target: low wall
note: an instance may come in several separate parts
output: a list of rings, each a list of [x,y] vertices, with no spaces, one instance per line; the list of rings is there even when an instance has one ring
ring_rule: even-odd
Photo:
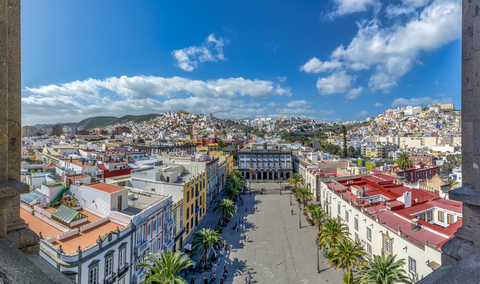
[[[72,230],[58,234],[57,236],[57,240],[62,240],[72,236],[78,235],[79,233],[78,229],[74,229]]]
[[[71,223],[70,226],[71,227],[73,227],[86,222],[88,221],[88,218],[84,218],[79,220],[78,220]]]
[[[51,218],[51,213],[35,205],[33,208],[35,211],[40,213],[48,217],[49,218]]]
[[[33,209],[27,205],[22,202],[20,202],[20,204],[21,208],[25,209],[27,212],[31,212]]]
[[[123,226],[127,226],[133,218],[129,216],[115,211],[111,211],[109,214],[110,221],[119,224]]]
[[[100,219],[85,225],[80,227],[80,231],[83,232],[90,229],[102,224],[110,220],[109,219],[108,217],[107,217],[103,217],[105,218]]]
[[[45,240],[50,243],[56,242],[56,237],[54,236],[52,236],[45,239]]]
[[[45,216],[41,214],[35,214],[35,218],[36,217],[40,219],[46,223],[64,232],[66,232],[70,230],[70,229],[64,226],[59,224]]]

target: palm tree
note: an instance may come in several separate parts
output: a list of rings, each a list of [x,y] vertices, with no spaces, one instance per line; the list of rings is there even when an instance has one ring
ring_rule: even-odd
[[[135,268],[143,267],[148,269],[144,269],[143,274],[147,276],[140,284],[147,284],[153,282],[171,284],[188,284],[180,275],[181,271],[193,265],[193,261],[188,258],[183,252],[179,251],[175,252],[169,251],[165,253],[163,252],[155,254],[151,253],[145,259],[145,263],[138,263]],[[148,260],[151,264],[147,263]]]
[[[321,208],[320,207],[318,204],[314,203],[311,203],[307,205],[304,210],[308,213],[309,213],[312,218],[312,212],[314,212],[317,208]]]
[[[233,171],[230,176],[234,176],[239,178],[243,180],[244,180],[244,178],[243,174],[239,171]]]
[[[294,186],[294,189],[293,189],[295,192],[298,186],[303,184],[304,183],[304,179],[303,178],[300,174],[296,173],[293,173],[291,177],[287,180],[288,183]]]
[[[352,279],[351,274],[351,270],[353,266],[360,268],[363,263],[361,259],[362,256],[365,255],[365,251],[361,244],[356,242],[352,242],[348,239],[344,239],[338,243],[336,247],[332,248],[328,255],[328,263],[337,262],[335,269],[336,270],[343,264],[347,267],[347,272],[346,283],[350,284]]]
[[[329,216],[324,210],[319,207],[312,212],[310,212],[312,218],[314,218],[314,219],[319,231],[321,230],[322,220],[323,220],[329,217]]]
[[[233,201],[229,199],[221,199],[223,200],[218,200],[216,205],[213,210],[213,212],[220,212],[222,215],[222,226],[225,226],[225,222],[227,218],[229,218],[233,216],[235,212],[235,207]]]
[[[329,219],[324,223],[320,232],[319,233],[319,238],[318,243],[320,247],[324,250],[328,248],[333,248],[341,241],[345,239],[349,239],[349,235],[350,235],[348,227],[346,224],[339,223],[336,219]]]
[[[386,259],[383,251],[381,256],[376,255],[363,266],[361,271],[362,275],[359,280],[359,283],[364,284],[370,283],[379,284],[408,283],[409,284],[413,282],[406,276],[406,271],[400,267],[406,264],[404,259],[395,261],[396,256],[389,255]]]
[[[398,154],[397,159],[397,167],[402,170],[404,171],[407,169],[408,169],[413,166],[413,162],[410,159],[410,155],[406,152],[402,152]]]
[[[234,200],[235,200],[238,194],[239,194],[239,190],[235,187],[234,183],[232,182],[230,178],[229,178],[226,183],[225,192],[224,190],[224,195],[228,197],[229,199]]]
[[[205,259],[204,267],[206,270],[208,261],[208,252],[212,249],[215,256],[217,254],[213,248],[217,243],[220,247],[222,239],[219,232],[209,229],[204,228],[193,235],[193,239],[192,246],[193,244],[192,253],[194,254],[198,251],[200,251],[200,258],[203,254]]]
[[[306,188],[298,188],[295,192],[294,194],[295,196],[296,197],[302,201],[304,207],[304,209],[307,204],[309,200],[310,202],[313,198],[313,194]]]

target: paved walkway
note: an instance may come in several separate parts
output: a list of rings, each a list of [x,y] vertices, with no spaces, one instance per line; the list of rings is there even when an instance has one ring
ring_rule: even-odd
[[[290,195],[286,192],[279,196],[279,184],[271,184],[261,183],[252,185],[254,191],[262,187],[267,188],[265,194],[250,195],[242,196],[244,205],[237,201],[238,212],[231,220],[228,226],[223,229],[222,238],[228,242],[228,246],[233,245],[233,250],[228,252],[225,258],[218,261],[217,270],[217,279],[215,283],[219,283],[225,266],[228,271],[227,283],[243,284],[247,273],[251,273],[252,279],[251,283],[303,283],[342,283],[343,274],[341,270],[336,271],[328,265],[321,252],[319,258],[320,273],[317,273],[317,251],[315,241],[316,229],[308,225],[304,216],[301,216],[302,228],[299,228],[299,213],[296,201],[292,198],[293,205],[290,207]],[[211,212],[213,204],[208,213],[200,224],[200,228],[208,227],[213,228],[217,223],[219,215]],[[240,230],[236,234],[232,228],[240,217],[243,221],[246,230]],[[209,277],[212,271],[208,271],[202,274],[196,273],[196,283],[203,283],[203,275]],[[245,234],[249,236],[249,241],[245,242]],[[258,207],[258,212],[253,210],[254,205]],[[193,258],[198,264],[198,255]],[[290,214],[293,208],[294,215]]]

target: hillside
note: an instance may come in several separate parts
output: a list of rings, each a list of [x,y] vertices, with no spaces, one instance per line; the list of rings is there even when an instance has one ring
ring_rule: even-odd
[[[83,120],[77,123],[58,123],[58,125],[67,126],[73,126],[78,127],[82,126],[84,129],[89,130],[100,127],[103,127],[115,124],[115,123],[132,121],[136,123],[144,121],[148,121],[155,118],[159,116],[158,114],[148,114],[146,115],[126,115],[119,118],[112,116],[101,116],[91,117]],[[34,125],[37,127],[51,127],[53,124],[44,124],[42,125]]]

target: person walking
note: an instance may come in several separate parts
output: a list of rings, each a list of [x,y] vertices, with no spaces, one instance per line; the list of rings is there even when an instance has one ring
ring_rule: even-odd
[[[206,276],[204,274],[204,284],[208,284],[208,281]]]
[[[253,210],[255,213],[255,206],[253,206]]]
[[[249,211],[248,210],[246,206],[245,208],[245,212]]]
[[[250,273],[247,274],[248,284],[252,283],[251,282],[251,277]]]
[[[196,264],[195,260],[194,262],[193,260],[193,267],[192,265],[193,271],[194,272],[195,272]]]
[[[195,282],[195,277],[192,275],[191,277],[190,284],[194,284]]]
[[[217,268],[217,264],[215,263],[214,265],[213,272],[215,272]]]
[[[243,283],[247,284],[247,278],[246,276],[244,280],[245,282]]]
[[[246,240],[248,243],[249,239],[248,235],[246,235],[246,236]]]
[[[230,244],[230,254],[232,252],[233,246],[234,245]]]

